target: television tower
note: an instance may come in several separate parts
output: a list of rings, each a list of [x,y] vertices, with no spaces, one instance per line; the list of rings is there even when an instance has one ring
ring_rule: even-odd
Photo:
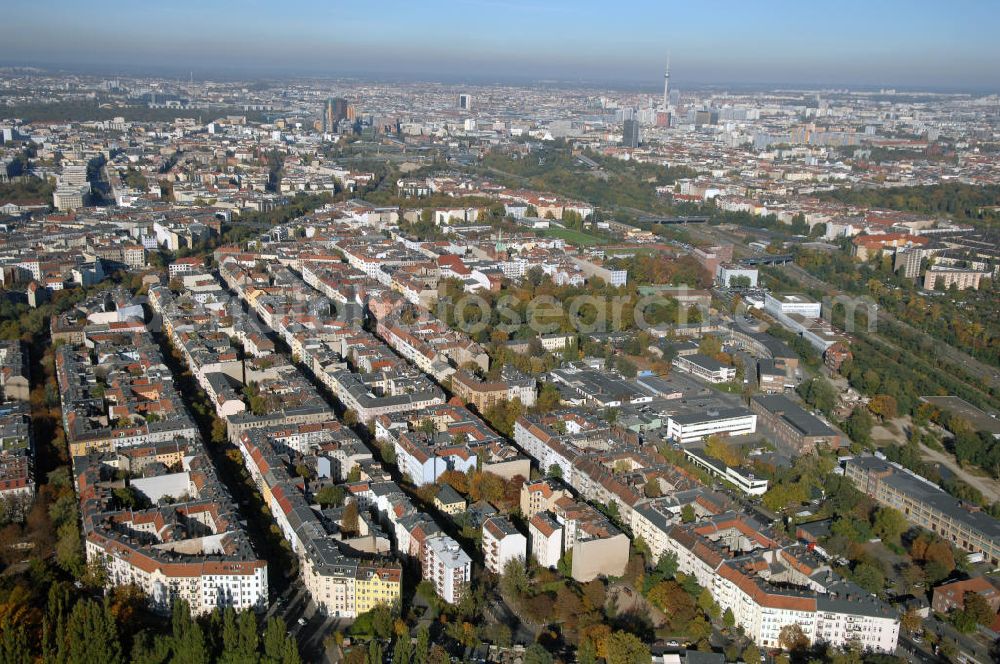
[[[662,106],[664,111],[668,110],[669,102],[669,90],[670,68],[670,56],[668,52],[668,55],[664,77],[664,82],[663,101]]]

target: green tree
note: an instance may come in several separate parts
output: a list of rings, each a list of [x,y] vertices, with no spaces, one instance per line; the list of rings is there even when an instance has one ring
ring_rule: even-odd
[[[380,639],[387,639],[391,636],[393,631],[394,617],[392,610],[385,604],[379,604],[370,611],[371,616],[372,628],[374,635]]]
[[[976,592],[966,592],[963,601],[963,611],[968,614],[975,624],[982,625],[990,625],[993,621],[996,615],[985,598],[980,594]]]
[[[201,626],[192,619],[187,601],[175,601],[172,607],[171,626],[171,646],[173,653],[173,657],[176,661],[194,664],[208,664],[209,656],[204,632]]]
[[[264,653],[261,660],[263,664],[300,664],[301,660],[295,640],[288,632],[284,621],[279,618],[272,617],[268,619],[263,640]]]
[[[413,652],[413,660],[414,664],[428,664],[430,645],[430,634],[427,625],[422,625],[417,629],[416,642]]]
[[[5,624],[0,627],[0,664],[33,664],[34,658],[29,643],[27,632],[23,626],[15,627],[9,624]]]
[[[524,651],[523,664],[553,664],[553,656],[539,644],[536,643],[531,645]]]
[[[710,622],[704,616],[700,615],[690,621],[687,630],[690,637],[696,641],[705,641],[712,635],[712,627]]]
[[[368,653],[368,664],[384,664],[384,654],[382,648],[381,642],[377,640],[373,640],[369,642]]]
[[[318,491],[315,495],[315,501],[323,507],[339,507],[344,503],[345,495],[345,491],[341,486],[333,485],[327,485]]]
[[[582,642],[577,651],[577,664],[597,664],[597,657],[596,648],[590,639],[587,639]]]
[[[690,504],[687,504],[682,507],[681,512],[681,518],[683,523],[690,523],[694,521],[696,517],[695,512],[693,508]]]
[[[414,659],[413,654],[413,646],[410,637],[409,632],[396,637],[395,641],[392,659],[393,664],[408,664]]]
[[[501,572],[500,585],[501,589],[510,597],[515,598],[525,593],[529,587],[530,579],[527,573],[525,562],[519,558],[512,558],[506,562]]]
[[[856,407],[851,414],[845,423],[844,429],[852,441],[865,446],[871,442],[871,433],[874,423],[870,413],[867,409]]]
[[[649,649],[637,636],[629,632],[621,631],[616,631],[609,637],[607,649],[607,664],[651,664],[651,655]]]
[[[908,524],[903,514],[897,510],[890,507],[881,507],[876,511],[872,525],[874,533],[883,540],[890,543],[898,543],[901,536],[908,528]]]
[[[219,660],[221,664],[237,664],[243,660],[237,658],[237,653],[239,649],[239,632],[236,619],[236,614],[232,607],[227,607],[223,610],[222,617],[222,652]]]
[[[857,585],[871,593],[876,594],[880,593],[884,589],[885,579],[883,572],[876,566],[867,562],[862,562],[856,565],[852,573],[853,580]]]
[[[238,623],[239,638],[237,651],[241,657],[240,662],[254,664],[259,661],[259,652],[260,640],[256,618],[252,611],[247,610],[240,613]]]
[[[120,664],[124,661],[116,623],[110,611],[107,599],[103,604],[85,598],[75,604],[65,623],[65,644],[66,662],[74,664]]]

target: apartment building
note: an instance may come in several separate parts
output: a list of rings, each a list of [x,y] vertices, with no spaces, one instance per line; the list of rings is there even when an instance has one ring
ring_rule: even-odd
[[[708,589],[722,610],[730,610],[746,634],[758,645],[769,648],[781,648],[780,633],[786,625],[797,624],[811,642],[823,641],[838,648],[857,641],[863,648],[884,652],[894,652],[898,641],[899,617],[895,610],[834,573],[824,561],[806,547],[792,543],[743,515],[730,512],[706,518],[692,524],[674,526],[668,533],[668,550],[677,555],[680,572],[694,576],[702,586]]]
[[[532,555],[540,566],[554,569],[562,556],[563,532],[562,526],[551,512],[538,512],[529,519],[529,535]]]
[[[31,430],[30,408],[26,402],[8,402],[0,403],[0,505],[11,520],[16,520],[27,515],[34,496],[36,485],[34,477],[34,443]]]
[[[249,430],[241,435],[237,444],[251,478],[259,488],[278,527],[300,561],[305,586],[316,605],[327,615],[354,618],[379,604],[390,605],[400,600],[402,571],[398,564],[384,558],[384,552],[372,536],[351,537],[335,529],[333,515],[319,515],[290,474],[282,452],[289,449],[308,451],[315,456],[318,468],[331,479],[334,473],[330,463],[323,464],[322,459],[336,460],[335,450],[361,443],[350,430],[331,420],[323,425],[274,426]],[[359,519],[367,530],[367,517],[363,512]]]
[[[520,510],[525,519],[529,519],[537,513],[553,510],[560,499],[572,499],[569,489],[558,480],[551,478],[544,478],[534,481],[527,481],[522,484],[520,495]]]
[[[933,265],[924,273],[923,288],[927,290],[934,290],[938,288],[947,289],[954,285],[959,291],[968,289],[979,290],[981,279],[989,279],[992,273],[986,270],[962,269]]]
[[[458,604],[467,591],[471,578],[471,559],[455,540],[443,534],[429,539],[424,543],[422,559],[422,578],[432,583],[438,596],[450,604]]]
[[[519,560],[522,564],[526,564],[527,554],[527,539],[514,526],[507,517],[500,516],[494,516],[484,522],[482,530],[482,547],[486,569],[495,574],[501,574],[510,560]]]
[[[522,374],[512,367],[502,368],[500,380],[483,380],[463,370],[459,370],[451,375],[451,387],[453,394],[464,402],[475,406],[477,412],[484,413],[497,404],[519,399],[526,408],[535,405],[536,395],[535,381],[532,377]]]

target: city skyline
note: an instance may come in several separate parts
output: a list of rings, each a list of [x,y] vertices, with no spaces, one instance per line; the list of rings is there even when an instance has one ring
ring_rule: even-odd
[[[988,34],[997,17],[997,8],[983,3],[960,2],[961,8],[925,4],[918,10],[895,0],[870,6],[854,1],[838,7],[835,14],[778,0],[751,7],[726,2],[718,12],[674,3],[636,3],[629,12],[612,12],[594,2],[567,3],[562,0],[533,4],[510,0],[436,1],[414,6],[389,1],[378,15],[301,1],[276,9],[263,4],[219,2],[206,7],[185,2],[145,8],[139,20],[126,4],[111,0],[84,7],[60,1],[41,7],[18,0],[11,4],[7,21],[0,30],[0,63],[10,66],[52,66],[126,73],[148,70],[157,73],[193,71],[196,76],[349,76],[413,80],[500,82],[572,81],[654,89],[662,78],[665,57],[672,54],[672,87],[729,86],[904,87],[909,89],[991,91],[1000,88],[1000,75],[990,65],[1000,59],[1000,47]],[[90,25],[87,40],[74,36],[81,24]]]

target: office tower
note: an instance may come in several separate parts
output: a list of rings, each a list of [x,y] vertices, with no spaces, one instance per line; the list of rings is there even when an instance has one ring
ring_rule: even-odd
[[[472,97],[468,94],[464,93],[459,95],[458,100],[458,108],[465,111],[471,110]]]
[[[624,147],[637,148],[640,142],[639,131],[639,122],[633,119],[624,120],[623,127],[623,135],[622,144]]]

